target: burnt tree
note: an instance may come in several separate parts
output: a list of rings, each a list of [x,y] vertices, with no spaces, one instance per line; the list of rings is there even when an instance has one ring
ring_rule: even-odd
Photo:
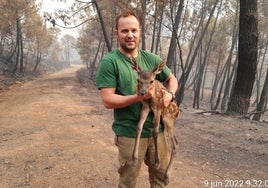
[[[252,89],[254,84],[256,71],[257,67],[257,57],[258,51],[257,47],[258,43],[258,23],[257,4],[257,0],[240,0],[240,6],[239,29],[238,62],[237,75],[235,83],[228,106],[227,112],[232,113],[246,114],[248,110],[250,103],[250,98],[252,94]]]

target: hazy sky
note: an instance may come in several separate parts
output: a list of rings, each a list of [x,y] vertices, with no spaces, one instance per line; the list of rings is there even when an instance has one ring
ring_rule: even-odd
[[[36,0],[37,3],[41,2],[42,4],[41,14],[45,11],[51,13],[52,13],[57,9],[61,8],[62,9],[67,8],[72,4],[73,0],[68,0],[65,2],[61,2],[57,0]],[[73,37],[77,37],[78,35],[77,29],[69,29],[59,28],[63,31],[61,33],[62,35],[67,34],[69,34],[73,36]]]

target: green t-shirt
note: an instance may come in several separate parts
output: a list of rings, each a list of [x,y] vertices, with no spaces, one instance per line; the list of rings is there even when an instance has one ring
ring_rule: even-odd
[[[132,95],[136,93],[137,77],[137,73],[132,69],[130,59],[124,55],[117,49],[111,52],[102,59],[99,66],[96,77],[96,84],[99,89],[104,88],[116,88],[116,94],[123,95]],[[135,138],[136,136],[136,128],[139,120],[139,116],[142,104],[140,102],[131,105],[127,107],[118,109],[114,109],[114,121],[112,127],[115,134],[119,136],[123,136]],[[148,52],[140,50],[137,58],[136,59],[140,66],[142,70],[152,70],[161,62],[161,58],[158,56]],[[141,137],[145,138],[153,135],[153,114],[151,111],[146,121],[143,128],[142,132]],[[165,81],[171,72],[169,68],[165,66],[162,72],[157,75],[156,79],[162,82]],[[163,125],[160,126],[160,131],[163,131]]]

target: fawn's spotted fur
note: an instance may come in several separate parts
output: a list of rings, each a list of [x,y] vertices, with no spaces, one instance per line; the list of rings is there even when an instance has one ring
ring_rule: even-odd
[[[131,65],[133,69],[137,71],[138,75],[138,94],[145,95],[153,85],[155,89],[154,94],[151,99],[142,101],[142,109],[140,113],[140,117],[139,122],[137,126],[137,130],[135,144],[133,152],[132,159],[133,165],[136,165],[138,158],[138,149],[140,140],[141,132],[143,128],[144,123],[150,111],[152,111],[154,115],[154,142],[156,147],[155,154],[155,165],[158,169],[159,165],[159,159],[157,145],[157,140],[160,121],[162,121],[168,134],[172,144],[171,154],[169,163],[165,173],[165,182],[168,183],[169,179],[168,172],[173,162],[176,153],[177,145],[177,140],[175,135],[174,126],[175,120],[179,114],[179,109],[176,103],[172,101],[166,108],[163,100],[165,94],[167,90],[162,83],[155,79],[156,75],[160,73],[165,65],[164,61],[159,64],[154,70],[150,71],[142,71],[138,65],[138,64],[134,58],[131,58]]]

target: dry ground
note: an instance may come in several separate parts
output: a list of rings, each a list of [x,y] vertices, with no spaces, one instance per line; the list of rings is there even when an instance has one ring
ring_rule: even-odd
[[[23,84],[16,84],[0,92],[0,188],[28,187],[41,188],[92,188],[104,188],[117,187],[118,176],[117,171],[117,150],[113,143],[114,136],[111,129],[112,111],[103,108],[97,90],[91,82],[85,82],[83,88],[75,74],[82,67],[76,65],[63,71],[36,79]],[[172,169],[170,188],[234,187],[268,187],[268,123],[254,122],[243,118],[220,115],[204,115],[198,114],[185,104],[181,104],[182,110],[181,116],[176,123],[176,133],[179,140],[178,154]],[[143,188],[149,187],[146,166],[143,166],[137,188]],[[251,180],[251,186],[247,180]]]

